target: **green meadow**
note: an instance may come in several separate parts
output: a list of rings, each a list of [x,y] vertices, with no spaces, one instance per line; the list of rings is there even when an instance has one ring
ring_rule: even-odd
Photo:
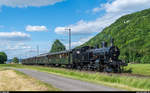
[[[128,66],[124,68],[127,70],[130,69],[133,71],[130,73],[134,74],[143,75],[150,76],[150,64],[128,64]]]

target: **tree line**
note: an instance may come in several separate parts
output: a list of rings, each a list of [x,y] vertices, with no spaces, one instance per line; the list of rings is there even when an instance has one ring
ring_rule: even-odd
[[[0,52],[0,64],[6,64],[7,59],[8,61],[7,54],[5,52]],[[19,63],[19,59],[16,57],[14,57],[12,61],[13,63],[17,63],[18,64]]]

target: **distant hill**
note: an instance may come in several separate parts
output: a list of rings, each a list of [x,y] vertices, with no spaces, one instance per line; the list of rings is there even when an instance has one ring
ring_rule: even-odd
[[[121,52],[121,54],[120,58],[130,62],[145,63],[150,63],[150,9],[148,9],[138,12],[123,16],[117,20],[112,24],[108,27],[105,28],[102,32],[98,34],[87,42],[80,46],[91,45],[89,46],[94,46],[98,44],[100,45],[101,41],[104,41],[102,40],[109,42],[111,37],[115,39],[115,45],[116,45],[120,48]]]
[[[52,46],[51,50],[49,51],[52,52],[57,52],[66,50],[65,46],[57,39],[56,39]]]

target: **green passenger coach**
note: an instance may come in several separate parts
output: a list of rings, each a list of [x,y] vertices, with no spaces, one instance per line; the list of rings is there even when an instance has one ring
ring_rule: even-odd
[[[63,52],[48,53],[42,54],[38,56],[25,59],[22,60],[22,64],[29,65],[34,65],[32,64],[37,65],[48,65],[59,66],[63,65],[68,66],[72,64],[72,52],[70,51],[61,51]]]

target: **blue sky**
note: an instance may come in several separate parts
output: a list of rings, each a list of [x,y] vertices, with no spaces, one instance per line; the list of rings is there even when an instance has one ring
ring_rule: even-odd
[[[87,41],[98,33],[102,31],[103,29],[111,24],[117,19],[123,15],[142,10],[148,8],[150,8],[150,0],[95,0],[0,0],[0,42],[1,40],[0,47],[0,51],[3,51],[7,53],[8,57],[8,58],[12,58],[16,56],[20,58],[23,58],[37,55],[37,50],[36,48],[38,44],[40,51],[40,53],[45,53],[49,51],[54,40],[59,39],[66,45],[67,49],[68,47],[68,32],[63,29],[67,28],[71,28],[72,30],[72,48],[76,46],[80,45]]]

